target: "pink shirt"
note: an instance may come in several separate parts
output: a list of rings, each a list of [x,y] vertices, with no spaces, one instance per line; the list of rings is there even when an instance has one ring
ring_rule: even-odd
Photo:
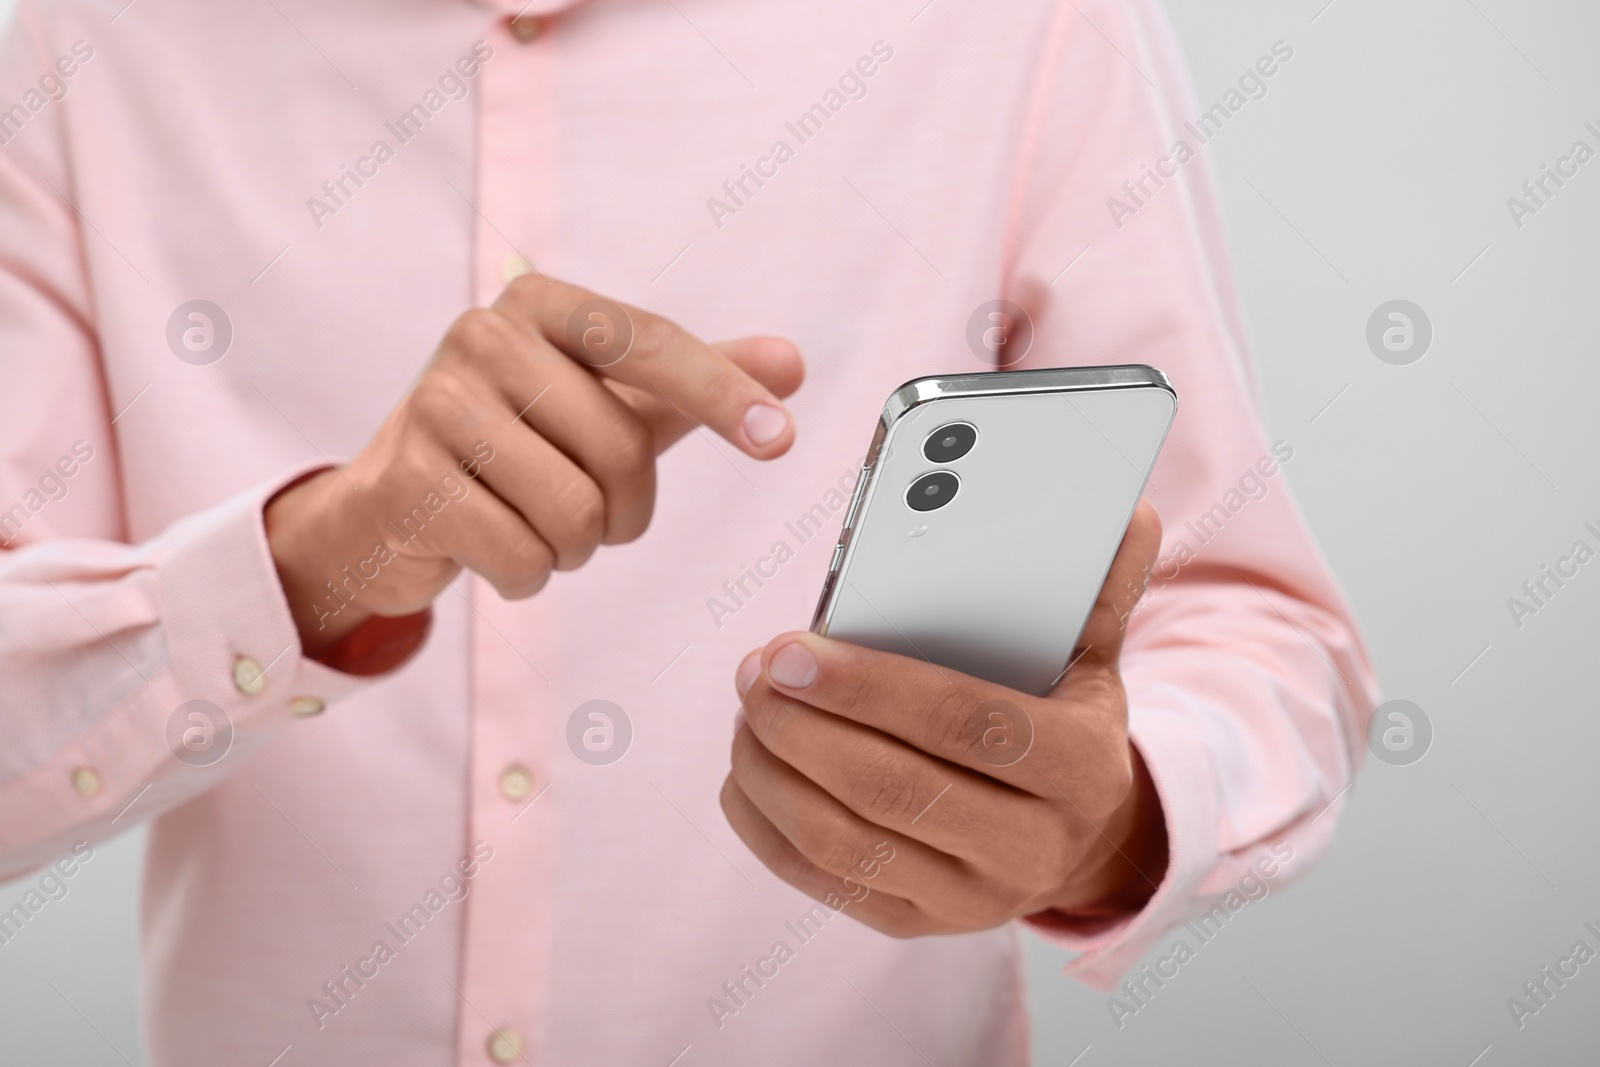
[[[981,4],[534,1],[514,28],[506,4],[446,0],[22,1],[0,46],[0,560],[0,878],[150,820],[144,895],[144,1003],[153,1062],[164,1064],[478,1064],[1025,1063],[1027,1044],[1017,928],[899,942],[813,905],[750,856],[720,814],[738,659],[779,632],[808,624],[856,467],[886,394],[909,377],[981,367],[965,342],[973,308],[1002,296],[1028,308],[1036,331],[1027,365],[1150,362],[1171,375],[1182,404],[1149,493],[1165,519],[1164,558],[1123,656],[1133,736],[1154,773],[1173,842],[1168,876],[1143,913],[1093,928],[1041,917],[1035,926],[1083,954],[1072,970],[1107,986],[1176,922],[1217,905],[1253,870],[1296,878],[1326,849],[1362,746],[1375,683],[1351,618],[1283,483],[1296,443],[1265,436],[1205,160],[1172,157],[1193,111],[1172,39],[1153,0]],[[390,676],[357,680],[303,659],[262,532],[262,502],[298,473],[358,452],[462,309],[486,302],[529,261],[545,272],[665,314],[708,340],[758,332],[790,336],[809,357],[792,454],[764,466],[701,433],[667,453],[652,529],[516,604],[468,576],[440,597],[427,645]],[[207,766],[181,738],[221,727],[186,702],[209,701],[231,722],[231,748]],[[189,317],[198,298],[224,311]]]

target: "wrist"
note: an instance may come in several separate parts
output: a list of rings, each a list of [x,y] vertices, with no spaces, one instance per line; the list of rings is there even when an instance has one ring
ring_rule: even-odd
[[[342,480],[337,468],[326,468],[309,474],[283,488],[265,504],[263,517],[268,545],[306,657],[318,660],[364,624],[373,613],[338,596],[339,546],[346,540],[340,534]]]

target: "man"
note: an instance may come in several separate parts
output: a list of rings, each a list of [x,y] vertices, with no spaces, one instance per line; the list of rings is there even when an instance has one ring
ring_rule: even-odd
[[[1075,972],[1109,986],[1175,921],[1218,905],[1243,875],[1299,876],[1327,846],[1374,693],[1360,638],[1281,481],[1295,442],[1265,437],[1178,59],[1153,2],[894,5],[534,0],[525,7],[458,1],[24,3],[7,25],[0,68],[0,507],[9,520],[0,572],[0,840],[8,876],[148,819],[144,1008],[154,1064],[222,1063],[1024,1063],[1027,1045],[1015,918],[1082,954]],[[998,358],[1016,366],[1145,362],[1165,369],[1182,410],[1083,639],[1082,658],[1049,698],[1034,698],[797,632],[807,622],[873,419],[889,390],[913,375],[981,369]],[[1003,772],[969,756],[991,698],[1023,709],[1038,733],[1024,762]]]

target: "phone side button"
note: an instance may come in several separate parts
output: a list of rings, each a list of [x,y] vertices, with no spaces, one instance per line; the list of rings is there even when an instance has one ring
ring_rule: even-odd
[[[871,474],[871,467],[865,465],[858,475],[858,479],[843,524],[843,530],[852,530],[860,506],[864,496],[864,491]]]
[[[823,586],[813,618],[810,630],[814,633],[826,636],[826,618],[832,598],[834,585],[838,577],[836,572],[830,572],[824,581]]]
[[[845,544],[842,542],[837,544],[829,566],[829,573],[832,574],[838,572],[845,550]]]

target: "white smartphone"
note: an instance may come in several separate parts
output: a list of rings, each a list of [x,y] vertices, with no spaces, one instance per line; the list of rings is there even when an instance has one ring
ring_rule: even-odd
[[[1039,696],[1049,691],[1064,673],[1176,413],[1177,395],[1163,373],[1146,365],[983,372],[915,379],[896,390],[883,410],[849,508],[811,628],[818,634],[916,658]]]

